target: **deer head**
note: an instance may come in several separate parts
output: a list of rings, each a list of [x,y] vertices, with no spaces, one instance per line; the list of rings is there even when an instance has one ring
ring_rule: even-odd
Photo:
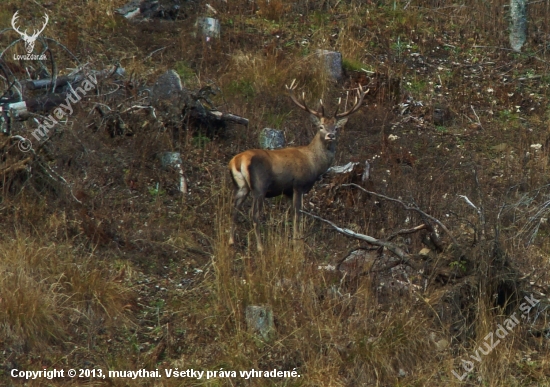
[[[49,20],[49,18],[47,14],[44,15],[44,23],[42,27],[39,31],[33,30],[33,35],[27,35],[26,31],[22,32],[17,28],[16,24],[18,17],[18,11],[12,16],[12,26],[15,31],[21,35],[24,41],[26,50],[29,55],[33,52],[36,39],[37,39],[40,34],[45,28]]]
[[[290,86],[285,85],[286,88],[292,100],[297,106],[311,114],[311,115],[319,131],[322,140],[326,143],[331,143],[336,140],[338,132],[346,123],[349,116],[360,108],[364,98],[369,90],[364,91],[359,87],[357,90],[357,94],[353,106],[348,110],[342,113],[338,113],[341,102],[340,98],[338,106],[332,117],[327,117],[325,114],[325,109],[322,100],[320,101],[321,111],[318,112],[308,107],[305,102],[305,95],[303,94],[300,102],[293,93],[297,85],[294,79]]]

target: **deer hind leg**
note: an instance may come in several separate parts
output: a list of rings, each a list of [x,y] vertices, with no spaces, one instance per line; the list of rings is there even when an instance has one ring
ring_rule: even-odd
[[[231,227],[230,232],[229,245],[234,245],[234,236],[238,214],[242,210],[242,206],[250,191],[246,186],[237,187],[235,189],[233,196],[233,206]]]

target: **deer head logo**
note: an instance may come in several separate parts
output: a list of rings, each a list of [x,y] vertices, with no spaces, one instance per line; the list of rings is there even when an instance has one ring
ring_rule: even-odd
[[[26,50],[28,54],[32,53],[34,48],[35,42],[39,35],[45,28],[48,22],[49,18],[47,14],[44,15],[44,24],[38,32],[34,29],[32,35],[27,35],[27,29],[23,33],[17,28],[16,24],[18,17],[18,11],[12,16],[12,26],[15,31],[21,35],[24,41]]]

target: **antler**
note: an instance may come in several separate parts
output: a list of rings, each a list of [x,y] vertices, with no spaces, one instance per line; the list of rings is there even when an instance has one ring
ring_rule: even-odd
[[[26,37],[26,30],[23,32],[19,31],[16,25],[16,24],[18,17],[18,11],[16,11],[12,18],[12,21],[11,21],[13,29],[18,33],[21,35],[25,35]]]
[[[369,92],[370,88],[363,92],[361,84],[357,89],[357,96],[355,97],[355,101],[353,106],[349,110],[344,112],[340,114],[338,114],[339,106],[340,106],[341,98],[340,100],[334,115],[335,118],[343,118],[350,115],[356,111],[361,107],[365,95]]]
[[[294,94],[294,90],[295,90],[297,86],[296,79],[294,79],[291,84],[290,86],[286,85],[285,86],[292,100],[297,106],[313,115],[318,116],[316,117],[321,118],[325,117],[324,112],[324,107],[321,99],[321,112],[318,112],[308,107],[307,106],[305,102],[305,96],[303,93],[302,98],[302,102],[298,101]]]

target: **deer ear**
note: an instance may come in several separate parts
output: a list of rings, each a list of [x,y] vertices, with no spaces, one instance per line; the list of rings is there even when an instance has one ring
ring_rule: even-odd
[[[341,128],[347,123],[348,118],[346,117],[347,118],[343,118],[336,121],[335,126],[335,127],[340,129]]]

